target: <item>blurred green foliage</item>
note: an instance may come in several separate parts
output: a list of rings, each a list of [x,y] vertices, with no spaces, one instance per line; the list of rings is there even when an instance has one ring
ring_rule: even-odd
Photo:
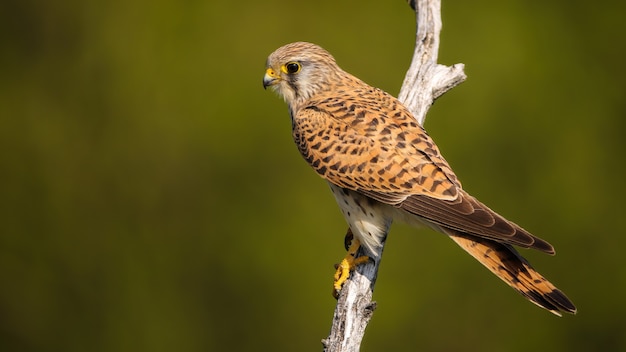
[[[342,258],[345,224],[326,185],[304,164],[291,141],[289,117],[283,101],[261,88],[265,57],[281,44],[304,39],[326,47],[346,70],[396,95],[413,50],[414,16],[403,1],[129,1],[61,1],[11,0],[0,3],[0,199],[0,351],[319,351],[330,326],[334,303],[331,293],[332,264]],[[390,236],[375,295],[380,305],[365,337],[364,351],[626,351],[626,267],[621,258],[626,239],[623,228],[626,133],[624,2],[593,6],[583,1],[444,1],[441,64],[465,63],[468,80],[436,102],[425,124],[470,193],[557,246],[556,258],[526,251],[522,252],[578,305],[580,314],[559,319],[528,303],[439,234],[396,225]]]

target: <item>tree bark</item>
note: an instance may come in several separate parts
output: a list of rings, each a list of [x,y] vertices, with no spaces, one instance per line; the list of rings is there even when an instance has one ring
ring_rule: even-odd
[[[411,111],[418,122],[423,125],[427,111],[437,98],[466,79],[463,69],[464,64],[456,64],[450,67],[437,64],[439,41],[439,34],[442,26],[441,17],[441,0],[409,0],[409,5],[415,10],[417,24],[416,43],[413,58],[404,80],[398,99]],[[384,242],[378,254],[378,260],[369,262],[358,266],[341,290],[333,318],[331,330],[327,339],[322,340],[324,351],[329,352],[355,352],[359,350],[367,326],[376,307],[376,303],[372,301],[372,296],[379,266],[384,246]],[[357,256],[364,254],[360,252]]]

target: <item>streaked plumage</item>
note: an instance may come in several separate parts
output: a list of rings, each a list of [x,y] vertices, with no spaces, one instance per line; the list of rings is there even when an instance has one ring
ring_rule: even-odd
[[[319,46],[310,43],[298,42],[283,46],[269,56],[263,86],[275,89],[287,102],[292,120],[293,136],[301,154],[317,173],[327,181],[354,235],[373,257],[386,235],[393,220],[403,220],[415,226],[426,225],[446,234],[495,274],[534,303],[558,315],[561,311],[575,313],[576,309],[569,299],[532,268],[511,245],[535,249],[554,255],[554,248],[548,243],[502,217],[464,191],[460,183],[433,141],[405,107],[397,99],[381,90],[370,86],[338,67],[333,57]]]

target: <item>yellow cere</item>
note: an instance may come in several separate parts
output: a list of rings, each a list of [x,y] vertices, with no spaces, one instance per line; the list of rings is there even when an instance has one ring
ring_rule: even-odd
[[[266,70],[266,74],[271,77],[274,78],[276,78],[278,76],[275,71],[271,68],[269,68]],[[284,71],[284,65],[281,69]]]

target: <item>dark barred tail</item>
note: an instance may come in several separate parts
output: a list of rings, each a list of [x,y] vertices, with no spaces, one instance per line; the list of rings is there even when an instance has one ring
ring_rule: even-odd
[[[485,239],[463,234],[457,231],[445,229],[445,231],[454,241],[497,276],[533,303],[559,316],[564,312],[576,314],[576,306],[558,289],[535,270],[512,246]]]

